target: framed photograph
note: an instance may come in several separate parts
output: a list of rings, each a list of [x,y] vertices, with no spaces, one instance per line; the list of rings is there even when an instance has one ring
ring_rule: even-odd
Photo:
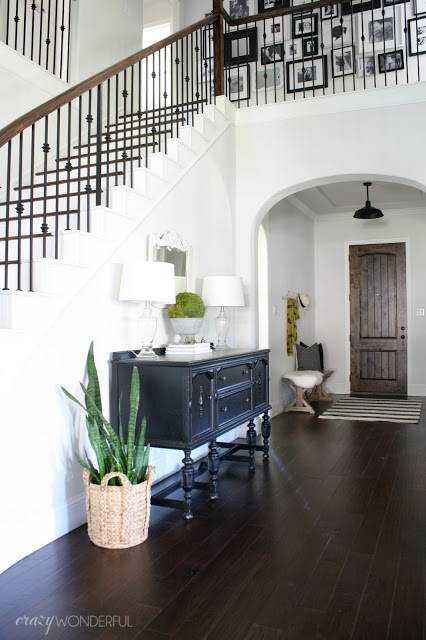
[[[305,57],[314,56],[318,55],[319,47],[318,37],[311,37],[307,38],[302,38],[302,56]]]
[[[341,4],[342,10],[342,15],[351,15],[356,13],[365,12],[370,12],[375,9],[381,9],[381,0],[369,0],[365,1],[361,0],[352,0],[352,2],[345,2]]]
[[[358,59],[358,75],[359,77],[375,75],[375,56],[363,56],[365,57],[360,56]]]
[[[353,31],[352,27],[353,21],[351,17],[346,17],[336,21],[326,21],[323,25],[323,36],[324,48],[331,48],[336,49],[352,45],[353,43]]]
[[[292,27],[293,25],[292,34],[293,38],[316,35],[318,35],[318,14],[310,13],[306,12],[306,13],[293,16],[292,20]]]
[[[202,54],[202,59],[206,60],[214,57],[214,33],[213,28],[210,24],[209,26],[202,30],[202,42],[201,46]]]
[[[282,62],[284,57],[284,46],[282,42],[277,44],[271,44],[261,47],[261,65],[264,65],[278,62]]]
[[[389,51],[396,48],[400,43],[399,32],[400,19],[399,21],[399,9],[385,9],[381,12],[376,14],[370,14],[364,13],[359,16],[358,34],[359,42],[359,52],[373,53],[375,51],[381,51],[385,49]],[[364,34],[364,43],[360,40]]]
[[[224,62],[225,66],[231,66],[257,60],[257,27],[251,27],[228,32],[224,34]]]
[[[226,75],[226,80],[228,84],[228,97],[230,101],[240,101],[250,99],[250,66],[248,64],[242,66],[229,68],[229,69]]]
[[[207,60],[199,64],[198,69],[198,75],[197,77],[199,85],[197,91],[204,96],[211,97],[215,96],[214,77],[214,64],[213,60]]]
[[[405,2],[410,2],[410,0],[383,0],[383,7],[391,6],[399,4],[403,4]]]
[[[250,14],[250,0],[229,0],[229,14],[232,19],[236,19],[248,17]]]
[[[268,67],[264,69],[258,70],[256,76],[256,88],[258,92],[260,92],[276,88],[277,89],[281,89],[283,85],[283,65],[277,65],[274,67]]]
[[[289,41],[285,45],[286,49],[285,54],[286,58],[291,60],[291,59],[295,60],[302,57],[302,41],[298,39]]]
[[[328,5],[330,6],[322,7],[321,10],[321,16],[322,20],[328,19],[335,18],[339,16],[339,5]]]
[[[320,56],[311,60],[287,61],[287,91],[290,93],[327,87],[327,56]]]
[[[275,36],[281,34],[281,24],[282,23],[273,21],[271,25],[270,26],[270,31],[271,35],[274,35],[275,33]]]
[[[414,56],[426,53],[426,16],[420,17],[408,21],[409,43],[409,55]]]
[[[269,10],[280,8],[290,7],[290,0],[258,0],[258,14]]]
[[[378,61],[379,73],[383,73],[390,72],[396,70],[404,69],[404,53],[402,49],[398,50],[387,53],[378,54]]]
[[[426,13],[426,0],[414,0],[414,12],[416,15]]]
[[[332,52],[332,70],[334,78],[349,75],[353,75],[355,72],[355,50],[354,46],[349,46],[342,49],[337,50]]]

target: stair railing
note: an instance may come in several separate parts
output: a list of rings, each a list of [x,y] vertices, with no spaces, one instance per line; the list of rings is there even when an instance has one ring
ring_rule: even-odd
[[[119,185],[133,186],[134,170],[138,167],[147,167],[151,151],[167,153],[167,139],[178,136],[181,126],[194,124],[195,114],[202,113],[205,106],[215,102],[214,66],[205,62],[213,50],[213,43],[205,35],[210,28],[217,29],[219,15],[215,13],[187,28],[131,56],[73,87],[14,121],[0,132],[0,250],[4,250],[0,262],[4,290],[12,289],[34,291],[34,257],[60,259],[60,232],[72,229],[90,231],[90,212],[94,205],[110,206],[110,186]]]

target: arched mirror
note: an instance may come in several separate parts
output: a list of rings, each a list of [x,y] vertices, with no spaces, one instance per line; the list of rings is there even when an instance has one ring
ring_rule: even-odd
[[[179,235],[174,232],[169,231],[162,234],[150,234],[149,239],[149,260],[172,263],[175,269],[176,294],[180,292],[188,290],[189,284],[190,245],[181,239]]]

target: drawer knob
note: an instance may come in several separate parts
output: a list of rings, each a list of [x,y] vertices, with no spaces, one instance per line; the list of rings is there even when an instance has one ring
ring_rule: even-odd
[[[242,375],[247,375],[249,373],[248,370],[243,370],[242,373]]]
[[[220,409],[221,411],[226,413],[228,411],[227,407],[223,407]]]
[[[244,398],[243,402],[245,403],[249,403],[250,399],[249,401],[249,398]]]
[[[227,377],[226,379],[226,376],[221,376],[219,379],[223,381],[226,381]]]

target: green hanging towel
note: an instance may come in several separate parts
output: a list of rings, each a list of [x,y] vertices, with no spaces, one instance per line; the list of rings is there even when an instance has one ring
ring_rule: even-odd
[[[299,317],[296,300],[293,298],[288,298],[287,305],[287,355],[293,355],[293,346],[297,340],[297,331],[296,322]]]

